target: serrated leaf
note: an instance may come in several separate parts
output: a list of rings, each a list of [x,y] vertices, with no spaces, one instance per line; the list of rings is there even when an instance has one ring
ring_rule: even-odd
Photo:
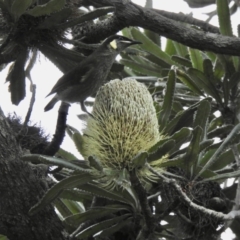
[[[57,12],[64,8],[66,1],[64,0],[51,0],[45,4],[41,5],[38,5],[32,9],[28,11],[27,10],[27,15],[28,14],[32,16],[37,17],[45,15],[50,15],[55,12]]]
[[[27,154],[20,158],[24,161],[32,162],[36,162],[38,163],[39,161],[45,164],[53,165],[67,168],[75,170],[85,172],[89,172],[93,170],[87,169],[82,168],[77,165],[72,162],[74,161],[68,161],[60,158],[52,157],[44,155],[34,154]]]
[[[229,125],[225,125],[221,127],[216,128],[213,130],[209,132],[208,132],[207,136],[209,137],[207,138],[212,138],[216,137],[223,138],[232,130],[234,126],[230,124]]]
[[[203,100],[198,107],[195,117],[193,126],[194,128],[198,126],[203,130],[202,134],[201,141],[206,139],[206,135],[208,119],[211,112],[211,106],[208,100]]]
[[[165,51],[169,56],[176,55],[177,53],[176,48],[175,50],[175,46],[172,40],[168,39],[167,39]]]
[[[173,134],[170,138],[171,139],[175,141],[175,145],[174,146],[169,152],[170,153],[172,153],[178,150],[182,145],[183,144],[187,141],[188,141],[190,137],[192,132],[189,128],[184,127],[182,128],[178,131]]]
[[[90,166],[94,168],[99,171],[102,171],[103,169],[103,168],[100,161],[96,157],[90,156],[89,155],[88,159]]]
[[[191,175],[194,175],[196,169],[197,163],[198,165],[198,160],[200,152],[200,143],[202,136],[203,131],[201,127],[200,126],[196,126],[198,127],[195,127],[192,133],[193,136],[188,147],[188,149],[185,156],[185,162],[188,167],[187,166],[189,173],[190,171],[190,167],[193,166],[192,170]]]
[[[146,65],[140,64],[130,60],[122,59],[121,58],[120,63],[125,65],[125,66],[130,68],[136,72],[140,74],[160,77],[162,76],[160,72],[156,72],[155,69],[152,68]]]
[[[193,67],[191,61],[190,61],[187,59],[179,56],[173,55],[171,58],[173,61],[185,67]]]
[[[79,174],[66,178],[55,185],[50,189],[49,189],[39,202],[30,209],[29,214],[32,215],[36,213],[42,209],[47,205],[49,204],[60,195],[61,191],[65,189],[72,188],[85,184],[97,178],[97,177],[94,176],[87,173],[83,173],[85,174]]]
[[[197,175],[195,178],[195,179],[199,176],[206,170],[210,168],[216,161],[218,157],[226,148],[231,142],[238,133],[240,130],[240,124],[237,124],[229,134],[216,151],[206,164]]]
[[[204,74],[207,78],[214,86],[219,83],[215,78],[214,73],[212,61],[209,59],[204,59],[203,64],[203,70]]]
[[[69,8],[64,8],[58,12],[51,14],[51,16],[50,17],[45,19],[37,28],[42,29],[49,29],[55,27],[60,24],[66,21],[71,14],[72,14],[72,10]]]
[[[207,78],[202,72],[198,70],[193,68],[189,68],[187,71],[187,72],[191,78],[195,83],[196,84],[202,88],[205,92],[211,96],[216,99],[217,102],[223,106],[222,100],[216,88],[215,87]]]
[[[16,60],[10,68],[9,72],[7,76],[6,81],[10,81],[9,89],[11,93],[11,100],[14,105],[18,105],[25,97],[26,93],[25,86],[25,69],[24,69],[26,61],[27,61],[28,53],[27,49],[24,49],[19,55]]]
[[[131,199],[129,202],[129,198],[124,198],[124,197],[119,190],[117,193],[116,191],[112,191],[104,189],[92,184],[86,184],[78,187],[78,188],[83,190],[87,192],[93,194],[91,195],[96,196],[104,198],[121,202],[130,204],[131,206],[132,202]]]
[[[83,15],[79,17],[74,19],[74,20],[69,21],[58,26],[59,28],[63,28],[64,29],[69,28],[75,26],[84,22],[93,20],[107,14],[108,13],[113,12],[115,8],[113,7],[101,7],[103,8],[98,8]]]
[[[138,154],[131,160],[131,161],[133,165],[134,168],[139,168],[143,167],[146,163],[148,155],[148,153],[146,152],[142,152]]]
[[[125,205],[118,206],[118,208],[114,207],[111,207],[113,208],[107,206],[105,207],[96,207],[89,210],[88,211],[76,214],[73,215],[66,218],[65,218],[64,222],[66,222],[66,223],[74,226],[78,226],[83,223],[89,221],[104,217],[120,211],[125,210],[126,212],[127,208],[123,206]]]
[[[58,212],[60,212],[61,216],[64,218],[69,216],[73,214],[72,213],[64,203],[61,199],[56,199],[54,202],[54,206],[56,207]]]
[[[186,74],[182,71],[178,69],[177,72],[177,76],[187,87],[188,85],[188,88],[197,94],[201,96],[205,96],[204,95],[203,91],[201,91],[195,82],[193,82],[191,78]]]
[[[236,171],[234,171],[229,173],[219,174],[215,176],[207,178],[204,178],[206,179],[199,181],[202,182],[213,181],[217,181],[230,178],[236,178],[240,176],[240,170]]]
[[[144,50],[149,52],[169,64],[172,65],[174,64],[169,55],[164,52],[160,49],[158,45],[157,45],[150,39],[140,31],[136,28],[131,28],[131,33],[134,39],[137,40],[141,41],[143,43],[140,47]]]
[[[105,237],[110,236],[116,232],[117,232],[123,228],[125,226],[129,225],[132,221],[132,219],[130,218],[126,219],[123,220],[125,221],[121,221],[116,224],[112,226],[107,228],[107,229],[102,230],[102,231],[98,236],[102,238]]]
[[[156,160],[159,160],[160,159],[170,151],[175,145],[175,141],[171,139],[169,140],[164,143],[154,152],[150,154],[149,153],[148,161],[152,163]]]
[[[229,9],[228,0],[217,0],[216,2],[217,8],[218,18],[220,30],[220,32],[222,35],[231,36],[233,35],[232,30],[230,14]]]
[[[173,41],[173,43],[177,52],[177,56],[178,55],[182,57],[186,57],[188,54],[188,47],[187,47],[184,45],[175,41]]]
[[[59,196],[59,198],[64,199],[72,200],[73,201],[81,202],[86,199],[90,201],[92,200],[92,195],[88,193],[78,190],[74,189],[75,190],[71,189],[65,189],[67,190],[63,190]]]
[[[34,1],[30,0],[14,0],[14,1],[11,7],[11,12],[15,17],[16,18],[20,17],[32,3]]]
[[[78,160],[78,158],[73,154],[61,148],[60,148],[56,154],[55,156],[57,157],[61,157],[62,159],[71,160]]]
[[[92,236],[97,233],[102,231],[102,230],[110,227],[117,223],[122,221],[131,216],[130,214],[127,214],[107,220],[104,221],[93,225],[85,229],[76,235],[76,238],[80,239],[84,239],[88,237]]]
[[[189,48],[189,52],[190,58],[194,69],[195,68],[199,70],[199,71],[203,71],[203,59],[202,55],[200,51],[195,49]]]
[[[167,83],[166,92],[160,114],[159,123],[159,128],[161,132],[165,127],[169,119],[172,108],[173,100],[175,89],[176,75],[174,70],[170,70],[169,72],[168,79]]]

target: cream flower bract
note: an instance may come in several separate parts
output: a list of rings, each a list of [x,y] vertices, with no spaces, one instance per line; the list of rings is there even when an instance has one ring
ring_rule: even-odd
[[[121,80],[117,79],[111,81],[100,88],[97,94],[93,108],[92,114],[94,118],[89,117],[86,128],[84,131],[84,138],[83,148],[85,157],[92,156],[96,156],[100,161],[104,167],[108,167],[114,169],[132,168],[131,163],[132,158],[141,151],[146,151],[152,146],[160,140],[161,136],[158,129],[158,121],[152,98],[149,92],[145,86],[133,79],[128,78]]]

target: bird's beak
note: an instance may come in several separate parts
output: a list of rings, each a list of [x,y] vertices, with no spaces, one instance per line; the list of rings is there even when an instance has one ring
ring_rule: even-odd
[[[132,41],[128,44],[130,45],[128,46],[138,44],[142,44],[142,42],[138,41]]]

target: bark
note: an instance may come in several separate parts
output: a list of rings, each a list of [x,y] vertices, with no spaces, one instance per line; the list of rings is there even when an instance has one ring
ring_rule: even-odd
[[[16,140],[16,135],[12,130],[7,121],[1,109],[0,110],[0,174],[1,178],[0,185],[0,233],[6,236],[11,240],[24,240],[28,239],[35,240],[56,240],[62,240],[67,239],[67,235],[61,222],[55,212],[53,207],[49,206],[34,216],[29,216],[28,211],[43,195],[47,191],[48,187],[46,172],[47,168],[35,166],[36,167],[22,161],[20,158],[23,154],[23,151]]]

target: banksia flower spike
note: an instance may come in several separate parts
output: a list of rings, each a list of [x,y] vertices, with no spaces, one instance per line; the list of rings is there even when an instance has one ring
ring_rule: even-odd
[[[126,169],[131,171],[134,167],[131,160],[139,153],[146,151],[160,140],[162,137],[159,132],[158,120],[153,102],[152,97],[145,85],[142,84],[133,79],[127,78],[122,80],[116,79],[111,81],[100,88],[97,94],[94,104],[92,113],[93,117],[88,118],[86,129],[84,131],[84,140],[83,149],[84,157],[95,156],[100,162],[105,169],[118,170]]]

